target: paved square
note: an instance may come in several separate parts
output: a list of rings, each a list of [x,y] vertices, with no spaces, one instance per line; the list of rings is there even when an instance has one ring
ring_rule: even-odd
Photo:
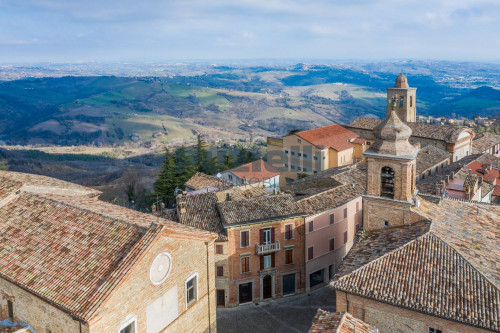
[[[226,309],[222,308],[217,308],[217,328],[218,332],[225,333],[237,332],[238,333],[272,332],[307,332],[311,325],[314,316],[319,308],[329,311],[335,311],[335,293],[325,286],[312,292],[309,296],[305,294],[277,299],[267,300],[256,305],[254,303],[233,308]]]

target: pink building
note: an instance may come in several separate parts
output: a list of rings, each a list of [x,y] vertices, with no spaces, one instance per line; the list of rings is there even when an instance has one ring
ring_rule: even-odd
[[[351,166],[326,170],[315,175],[303,179],[294,184],[294,191],[297,202],[308,215],[305,220],[306,240],[305,250],[306,258],[306,292],[317,286],[326,284],[332,277],[345,256],[353,244],[357,232],[362,226],[362,196],[365,190],[366,172],[361,166]]]

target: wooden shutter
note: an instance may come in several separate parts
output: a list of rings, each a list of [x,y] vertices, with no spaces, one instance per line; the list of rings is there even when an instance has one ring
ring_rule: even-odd
[[[264,256],[260,256],[260,268],[261,270],[264,269]]]
[[[344,208],[344,218],[347,218],[347,208]]]
[[[275,241],[275,229],[273,226],[271,229],[271,243],[274,243]]]
[[[335,215],[334,214],[330,214],[330,224],[334,224],[335,222]]]
[[[348,237],[348,233],[346,230],[344,233],[344,244],[348,243],[347,242]]]
[[[271,256],[271,267],[275,267],[275,253],[272,253]]]
[[[335,247],[334,240],[334,238],[333,238],[329,240],[329,245],[330,251],[333,251]]]
[[[264,230],[262,229],[260,229],[260,243],[258,244],[263,244],[264,242]]]
[[[313,247],[309,247],[308,250],[308,260],[314,259],[313,258],[314,254],[313,249]]]
[[[310,221],[308,225],[309,227],[309,232],[312,232],[314,229],[314,221]]]

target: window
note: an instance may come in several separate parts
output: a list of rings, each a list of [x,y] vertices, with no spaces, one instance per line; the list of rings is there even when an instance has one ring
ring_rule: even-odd
[[[348,213],[347,208],[344,208],[344,218],[347,218]]]
[[[314,170],[313,173],[316,174],[317,172],[317,170]]]
[[[230,180],[232,180],[232,176],[230,173],[228,176],[229,181]]]
[[[260,244],[269,244],[274,242],[274,228],[266,228],[260,230]]]
[[[299,151],[297,155],[300,157],[302,155]]]
[[[303,157],[306,158],[307,158],[307,154],[303,154]]]
[[[307,168],[304,167],[303,170],[305,172],[307,172]]]
[[[428,333],[442,333],[442,331],[434,328],[429,327],[428,329]]]
[[[14,309],[13,302],[9,300],[7,300],[8,317],[9,318],[13,321],[14,321]]]
[[[292,151],[291,154],[293,157],[295,154],[295,152]]]
[[[314,247],[312,246],[313,247],[309,247],[308,250],[308,260],[312,260],[314,257]]]
[[[387,197],[393,199],[394,197],[394,172],[392,168],[388,167],[383,167],[381,170],[381,196],[383,197]]]
[[[314,228],[314,221],[309,221],[308,224],[308,230],[309,232],[313,232]]]
[[[346,230],[344,233],[344,244],[346,244],[348,239],[348,233]]]
[[[224,276],[224,271],[223,266],[217,266],[217,273],[216,271],[217,276],[222,277],[220,276]]]
[[[330,220],[330,224],[334,224],[335,222],[335,214],[330,214],[329,218]]]
[[[389,222],[388,221],[384,221],[384,225],[385,227],[389,226]]]
[[[285,163],[284,165],[287,169],[288,167],[288,163]]]
[[[137,331],[136,316],[134,315],[128,315],[125,319],[125,321],[120,327],[118,330],[118,333],[136,333]]]
[[[136,332],[135,327],[135,319],[133,322],[128,324],[124,327],[119,330],[119,333],[134,333]]]
[[[244,256],[246,257],[241,257],[240,262],[241,260],[241,273],[246,273],[250,272],[250,256]]]
[[[330,239],[329,240],[329,251],[333,251],[335,248],[335,240],[336,239],[332,238]]]
[[[194,276],[189,277],[185,284],[186,292],[186,307],[193,303],[197,300],[197,274],[194,274]]]
[[[223,245],[216,245],[216,254],[223,254]]]
[[[286,224],[285,227],[285,240],[292,240],[293,238],[293,224]]]
[[[314,160],[318,160],[318,157],[316,156],[314,156]]]
[[[301,139],[297,139],[297,142],[300,143],[301,143]]]
[[[301,171],[301,167],[299,165],[297,168],[298,171]]]
[[[240,246],[241,248],[248,247],[249,245],[249,231],[247,230],[245,231],[241,231],[240,234]]]
[[[271,266],[271,255],[267,255],[263,256],[263,266],[264,270],[266,268],[270,268]]]
[[[291,165],[291,169],[294,170],[295,168],[295,166],[293,165]]]
[[[287,150],[285,150],[285,154],[288,154],[290,152]]]
[[[285,248],[285,263],[286,265],[293,264],[293,248]]]
[[[359,211],[359,202],[356,202],[356,211]]]
[[[221,289],[216,291],[217,293],[217,306],[225,306],[225,290]]]

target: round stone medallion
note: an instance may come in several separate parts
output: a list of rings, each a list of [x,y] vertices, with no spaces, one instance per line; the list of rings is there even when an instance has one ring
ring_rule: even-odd
[[[158,285],[164,282],[167,278],[171,270],[172,266],[172,259],[169,253],[164,252],[157,255],[153,261],[150,268],[150,280],[154,285]]]

